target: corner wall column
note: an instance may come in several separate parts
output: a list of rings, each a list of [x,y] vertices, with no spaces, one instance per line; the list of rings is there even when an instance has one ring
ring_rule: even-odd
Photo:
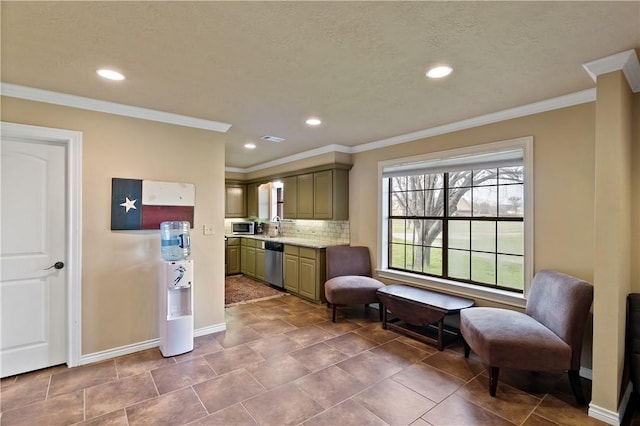
[[[615,424],[615,419],[621,420],[622,413],[618,413],[624,391],[622,383],[625,351],[625,331],[626,297],[631,288],[632,248],[631,232],[632,216],[632,156],[633,138],[632,134],[633,94],[623,71],[619,70],[597,76],[597,89],[595,127],[595,220],[593,334],[593,390],[589,414]]]

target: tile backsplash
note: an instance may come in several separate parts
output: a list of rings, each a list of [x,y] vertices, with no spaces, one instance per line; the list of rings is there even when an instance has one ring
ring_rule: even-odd
[[[329,241],[335,243],[349,243],[350,239],[350,234],[349,221],[311,220],[285,220],[280,222],[281,230],[281,236],[285,238],[302,238],[314,241]],[[225,234],[231,234],[231,223],[240,219],[225,219]],[[264,222],[264,233],[269,235],[272,228],[277,223],[269,222]]]
[[[287,221],[281,222],[282,232],[282,237],[303,238],[313,240],[328,240],[334,242],[349,242],[350,236],[349,221],[308,220],[296,220],[289,222]]]

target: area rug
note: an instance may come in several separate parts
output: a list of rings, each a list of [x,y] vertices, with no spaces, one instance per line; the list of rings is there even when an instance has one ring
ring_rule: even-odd
[[[225,277],[225,305],[226,307],[254,301],[263,300],[284,296],[287,293],[275,289],[265,284],[256,281],[242,275]]]

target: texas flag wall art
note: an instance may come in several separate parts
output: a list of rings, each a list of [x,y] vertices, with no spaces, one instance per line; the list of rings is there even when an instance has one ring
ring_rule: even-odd
[[[130,230],[159,229],[162,221],[188,221],[193,229],[195,198],[195,185],[186,183],[165,182],[131,179],[112,178],[111,226],[111,230]]]

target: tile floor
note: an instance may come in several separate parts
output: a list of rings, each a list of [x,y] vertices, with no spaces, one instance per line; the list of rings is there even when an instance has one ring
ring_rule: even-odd
[[[1,425],[256,425],[522,425],[577,425],[604,424],[587,416],[587,407],[575,407],[566,376],[502,370],[497,397],[492,399],[487,392],[488,380],[484,365],[476,358],[464,359],[460,343],[440,352],[433,347],[381,328],[376,310],[352,309],[342,311],[337,323],[330,322],[330,309],[288,296],[226,308],[227,332],[195,338],[195,348],[191,353],[164,359],[156,348],[106,361],[71,369],[61,366],[4,379],[1,383]],[[584,381],[586,393],[590,397],[590,382]]]

